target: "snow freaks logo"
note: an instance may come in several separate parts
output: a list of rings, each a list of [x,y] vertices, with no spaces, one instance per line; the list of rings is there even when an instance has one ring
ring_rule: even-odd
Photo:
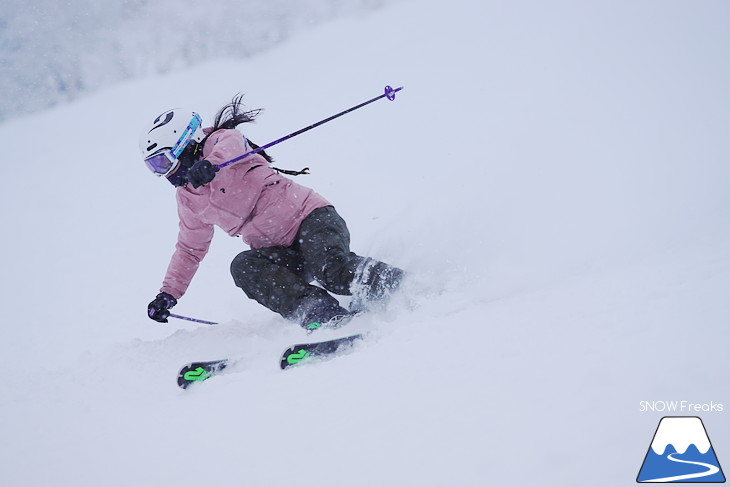
[[[640,401],[639,408],[639,412],[654,412],[681,413],[721,412],[724,412],[724,404],[712,401],[709,403],[693,403],[685,400],[679,401]]]
[[[722,483],[726,480],[706,431],[704,425],[699,417],[672,417],[668,416],[661,419],[648,450],[637,478],[637,483],[667,483],[671,482],[704,483]]]

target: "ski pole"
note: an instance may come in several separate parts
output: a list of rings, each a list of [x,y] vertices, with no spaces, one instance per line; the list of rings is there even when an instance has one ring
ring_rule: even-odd
[[[213,325],[219,324],[220,323],[210,321],[193,318],[188,317],[171,313],[167,316],[170,317],[188,321],[204,324]]]
[[[216,166],[218,168],[222,168],[234,163],[256,153],[260,152],[274,145],[278,144],[298,135],[360,108],[361,108],[382,98],[386,98],[391,101],[394,101],[397,92],[403,89],[403,87],[393,88],[390,86],[386,86],[383,94],[322,120],[285,136],[272,142],[266,144],[244,154]]]

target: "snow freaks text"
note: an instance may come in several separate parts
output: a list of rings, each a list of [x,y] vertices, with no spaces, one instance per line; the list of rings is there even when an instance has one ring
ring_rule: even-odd
[[[717,412],[724,412],[724,404],[711,401],[708,403],[700,403],[683,400],[679,401],[648,401],[642,400],[639,404],[639,412],[661,412],[684,413]]]

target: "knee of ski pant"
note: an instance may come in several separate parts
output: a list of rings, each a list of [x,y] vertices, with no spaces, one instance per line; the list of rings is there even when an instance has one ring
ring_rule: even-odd
[[[254,277],[256,273],[256,268],[261,258],[256,250],[249,250],[240,253],[232,260],[230,267],[230,271],[236,285],[246,291],[249,286],[254,282]]]

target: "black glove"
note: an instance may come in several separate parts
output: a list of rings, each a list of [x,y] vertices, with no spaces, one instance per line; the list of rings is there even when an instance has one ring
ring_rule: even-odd
[[[176,305],[177,301],[172,295],[163,292],[158,294],[154,300],[148,304],[148,316],[154,320],[163,323],[168,323],[167,319],[170,314],[169,309]]]
[[[198,160],[188,169],[187,178],[188,182],[192,184],[195,189],[210,182],[215,178],[215,173],[220,169],[206,160]]]

